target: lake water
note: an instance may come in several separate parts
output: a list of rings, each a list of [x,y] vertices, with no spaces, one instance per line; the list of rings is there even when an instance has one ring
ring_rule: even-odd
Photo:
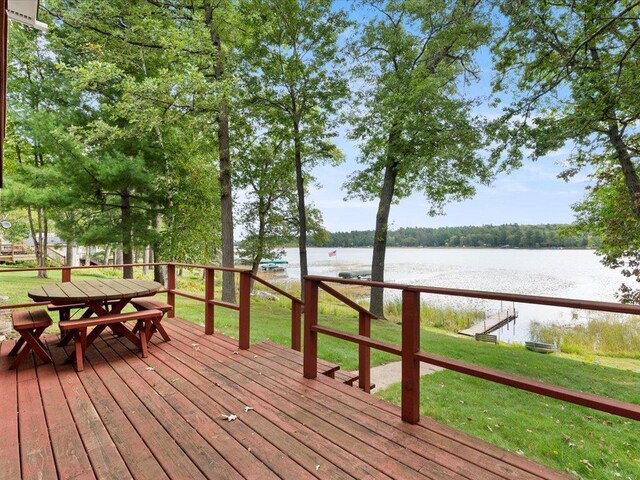
[[[606,301],[615,301],[615,292],[623,280],[620,274],[601,265],[597,256],[591,250],[468,249],[404,248],[391,248],[386,251],[385,281],[433,286]],[[515,304],[518,320],[494,333],[503,341],[522,342],[529,339],[529,326],[532,321],[573,323],[586,322],[590,316],[600,314],[562,308],[520,304]],[[338,277],[338,272],[347,270],[370,270],[372,249],[362,248],[339,248],[335,257],[329,257],[328,252],[335,249],[321,248],[309,248],[308,253],[310,274]],[[489,316],[508,306],[494,301],[422,294],[422,301],[482,310]],[[298,249],[287,249],[285,258],[289,263],[285,276],[296,280],[300,275]],[[386,299],[392,298],[397,292],[388,291]]]

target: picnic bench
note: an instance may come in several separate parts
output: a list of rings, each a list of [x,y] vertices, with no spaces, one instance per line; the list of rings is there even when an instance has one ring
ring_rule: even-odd
[[[52,361],[45,347],[40,338],[45,329],[52,325],[52,319],[45,310],[34,310],[30,311],[16,311],[12,312],[12,320],[13,328],[19,333],[20,337],[8,355],[17,357],[10,364],[10,369],[14,369],[18,367],[21,362],[32,349],[45,363],[51,363]]]
[[[72,334],[75,342],[74,354],[70,355],[68,360],[75,360],[76,371],[82,371],[84,366],[84,356],[87,349],[99,336],[105,328],[109,327],[117,334],[124,336],[141,349],[143,359],[148,356],[147,341],[149,329],[154,319],[159,320],[163,314],[160,310],[145,310],[131,313],[115,314],[86,318],[78,320],[64,320],[59,323],[60,331]],[[136,321],[137,336],[123,325],[129,321]],[[88,327],[94,327],[89,334]]]
[[[142,351],[142,355],[146,358],[148,341],[156,330],[168,341],[169,336],[159,323],[165,312],[172,308],[168,305],[145,297],[155,294],[163,286],[155,282],[130,279],[106,279],[87,281],[65,282],[38,287],[28,292],[28,296],[38,302],[50,302],[48,306],[49,310],[60,312],[60,323],[61,339],[58,346],[64,346],[73,339],[75,343],[74,353],[68,357],[68,361],[75,361],[77,371],[82,371],[84,355],[87,349],[107,327],[116,335],[127,338]],[[138,311],[130,313],[122,313],[124,308],[137,298],[139,302],[135,306]],[[77,319],[71,319],[70,310],[85,308],[84,313]],[[25,330],[25,336],[40,335],[44,329]],[[132,331],[128,329],[125,324],[131,321],[136,321]],[[30,339],[32,345],[33,350],[38,349],[38,344]],[[51,320],[47,313],[48,322],[47,326],[51,325]]]
[[[132,306],[138,311],[153,310],[157,310],[161,311],[163,315],[172,310],[172,306],[169,304],[153,298],[145,297],[133,299],[131,302]],[[161,324],[162,315],[160,318],[153,318],[148,332],[147,333],[147,341],[150,341],[153,334],[157,331],[162,336],[165,341],[170,341],[169,335]],[[132,331],[135,333],[139,327],[137,324]]]

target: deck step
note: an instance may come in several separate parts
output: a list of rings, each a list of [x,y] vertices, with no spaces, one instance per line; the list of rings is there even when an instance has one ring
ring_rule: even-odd
[[[318,373],[319,373],[342,382],[350,386],[357,386],[358,375],[356,374],[340,370],[340,365],[329,362],[318,358]],[[259,343],[273,350],[277,350],[281,356],[285,356],[302,367],[303,363],[303,357],[302,353],[282,346],[271,341],[267,340]]]

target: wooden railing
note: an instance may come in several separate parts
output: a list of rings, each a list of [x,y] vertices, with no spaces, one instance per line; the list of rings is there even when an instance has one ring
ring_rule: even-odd
[[[176,316],[176,296],[187,298],[204,303],[205,334],[213,334],[215,329],[215,306],[234,310],[239,312],[239,323],[238,332],[240,349],[248,349],[250,345],[251,317],[251,286],[252,280],[262,284],[290,300],[292,305],[291,328],[291,348],[301,352],[301,317],[303,304],[301,300],[263,279],[253,274],[250,270],[230,268],[210,265],[198,265],[185,263],[164,262],[160,263],[150,263],[95,265],[38,268],[8,268],[0,269],[0,273],[51,271],[61,271],[61,282],[71,282],[73,271],[108,268],[167,266],[166,288],[157,293],[167,293],[167,302],[172,308],[167,317],[172,318]],[[239,275],[239,302],[235,304],[215,299],[215,271],[233,272]],[[203,270],[205,283],[204,288],[204,296],[177,289],[177,278],[176,271],[177,267]],[[33,306],[45,305],[49,302],[31,302],[27,303],[0,305],[0,309],[27,308]]]
[[[332,277],[308,276],[304,279],[305,303],[304,346],[304,377],[312,379],[317,377],[318,347],[318,334],[320,333],[358,344],[360,353],[360,385],[363,389],[369,382],[369,349],[373,348],[400,356],[402,361],[401,376],[401,414],[404,421],[415,424],[419,421],[420,385],[420,361],[483,379],[635,420],[640,420],[640,406],[545,383],[421,351],[420,338],[420,295],[424,293],[496,300],[532,304],[629,314],[640,315],[640,306],[603,302],[480,291],[342,279]],[[401,345],[390,344],[370,338],[370,320],[373,315],[329,286],[333,283],[400,290],[402,294],[402,312]],[[318,325],[318,294],[320,289],[324,290],[359,312],[360,326],[358,335]]]

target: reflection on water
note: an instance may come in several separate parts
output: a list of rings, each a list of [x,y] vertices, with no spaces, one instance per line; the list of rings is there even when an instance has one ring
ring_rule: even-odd
[[[601,265],[593,251],[584,250],[474,249],[392,248],[387,250],[385,281],[443,287],[605,301],[615,301],[614,293],[623,280],[619,274]],[[515,324],[510,324],[495,332],[502,341],[522,342],[529,339],[529,326],[532,321],[544,322],[579,323],[588,321],[591,313],[563,308],[521,304],[515,304],[519,316]],[[348,270],[370,270],[372,250],[364,248],[339,248],[335,257],[328,257],[329,248],[310,248],[308,252],[310,274],[337,277],[338,272]],[[423,302],[482,310],[489,316],[508,306],[498,301],[425,295],[421,296]],[[290,261],[285,275],[295,280],[300,276],[298,249],[286,249],[286,260]],[[388,291],[386,299],[392,298],[400,292]]]

